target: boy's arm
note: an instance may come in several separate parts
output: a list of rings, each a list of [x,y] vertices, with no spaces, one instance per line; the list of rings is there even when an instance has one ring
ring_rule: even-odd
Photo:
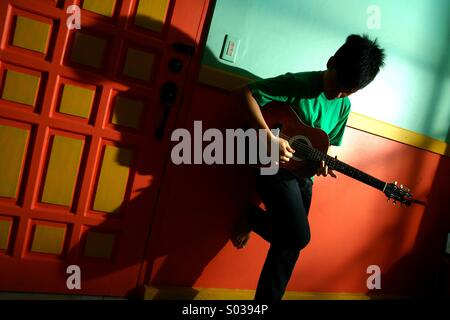
[[[347,97],[345,102],[343,115],[342,115],[340,120],[336,126],[331,133],[330,140],[331,144],[328,149],[327,154],[333,157],[338,155],[340,150],[338,148],[341,144],[348,118],[350,113],[351,107],[350,102]],[[323,161],[317,173],[318,176],[325,176],[329,175],[335,178],[337,178],[336,174],[326,166]]]
[[[291,157],[292,157],[295,150],[291,148],[287,140],[276,136],[272,133],[265,120],[260,109],[260,107],[247,86],[245,86],[232,92],[236,97],[239,105],[239,109],[242,113],[244,118],[253,128],[257,129],[261,129],[265,130],[268,138],[268,142],[274,142],[279,144],[279,152],[280,150],[279,158],[281,163],[288,162]]]
[[[259,106],[257,102],[250,91],[247,86],[245,86],[235,90],[232,92],[237,98],[239,105],[239,109],[242,113],[244,118],[253,128],[258,129],[263,129],[267,131],[267,134],[272,134],[267,124],[264,119],[261,111]]]

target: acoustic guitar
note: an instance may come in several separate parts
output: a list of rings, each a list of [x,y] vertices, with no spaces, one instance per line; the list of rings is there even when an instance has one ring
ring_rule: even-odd
[[[329,141],[328,136],[323,130],[311,127],[303,123],[293,109],[287,104],[273,102],[260,109],[266,122],[271,129],[279,129],[279,137],[288,141],[290,146],[296,151],[290,161],[284,164],[280,164],[280,167],[287,169],[298,177],[303,178],[314,176],[323,161],[329,168],[359,181],[383,192],[388,198],[393,200],[394,206],[398,200],[399,204],[409,205],[414,202],[421,203],[421,201],[414,200],[409,188],[396,182],[388,183],[372,176],[339,160],[328,155]]]

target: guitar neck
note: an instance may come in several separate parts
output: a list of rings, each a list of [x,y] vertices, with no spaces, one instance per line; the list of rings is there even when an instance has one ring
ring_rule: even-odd
[[[383,192],[386,186],[386,182],[378,179],[364,172],[349,165],[318,150],[313,149],[310,154],[311,160],[316,161],[325,161],[325,164],[331,169],[342,173],[361,182],[371,186]]]

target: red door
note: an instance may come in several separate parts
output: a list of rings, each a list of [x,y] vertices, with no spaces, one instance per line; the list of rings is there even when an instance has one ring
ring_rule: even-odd
[[[142,277],[145,251],[150,232],[153,212],[165,165],[168,160],[170,130],[173,126],[193,59],[199,56],[191,52],[198,42],[209,0],[0,0],[0,291],[30,291],[123,296],[138,286]],[[74,271],[66,272],[70,265],[79,265],[81,273],[81,289],[69,290],[66,281]],[[81,29],[70,29],[68,25],[76,27],[77,8],[80,8]],[[154,136],[157,130],[164,133],[163,138]]]

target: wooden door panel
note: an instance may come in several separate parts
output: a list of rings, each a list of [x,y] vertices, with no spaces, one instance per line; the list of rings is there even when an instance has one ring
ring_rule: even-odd
[[[193,45],[197,44],[207,0],[14,0],[0,0],[0,170],[5,173],[0,181],[0,290],[59,292],[82,294],[125,295],[139,284],[155,204],[168,151],[167,132],[164,141],[155,140],[154,133],[162,118],[164,108],[160,100],[160,91],[163,84],[170,81],[178,87],[180,96],[187,78],[192,56],[176,52],[171,45],[176,41]],[[79,265],[82,272],[82,289],[71,292],[66,285],[68,265]],[[81,30],[69,30],[66,26],[66,8],[73,3],[81,8]],[[177,73],[169,72],[168,63],[175,56],[183,63],[183,69]],[[175,116],[172,112],[167,125],[173,125]]]

